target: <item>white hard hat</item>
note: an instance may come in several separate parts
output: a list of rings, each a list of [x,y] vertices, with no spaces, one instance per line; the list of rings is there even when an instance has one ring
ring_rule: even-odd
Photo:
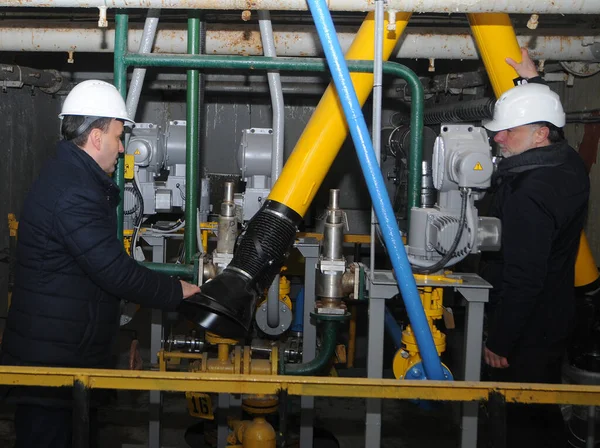
[[[109,118],[113,118],[125,121],[125,124],[129,124],[134,125],[135,123],[128,115],[125,102],[123,98],[116,88],[112,84],[98,80],[86,80],[75,86],[68,95],[64,102],[61,113],[58,115],[61,119],[65,116],[69,115],[95,117]]]
[[[485,128],[492,131],[500,131],[528,124],[539,122],[548,122],[559,128],[565,126],[565,114],[559,96],[546,85],[534,83],[530,83],[517,86],[505,92],[496,102],[492,120],[484,120],[482,123]]]

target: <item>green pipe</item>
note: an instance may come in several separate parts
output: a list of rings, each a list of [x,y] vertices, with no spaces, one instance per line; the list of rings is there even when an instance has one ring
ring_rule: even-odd
[[[194,265],[190,264],[159,263],[158,263],[149,262],[139,263],[155,272],[186,278],[193,278],[195,274],[195,269]]]
[[[322,343],[320,347],[319,352],[315,358],[307,363],[297,364],[283,364],[280,369],[282,374],[287,375],[313,375],[321,373],[328,365],[335,351],[337,340],[338,329],[341,321],[328,320],[323,322]]]
[[[189,69],[187,73],[187,92],[186,115],[187,124],[186,131],[186,198],[185,217],[186,223],[184,237],[185,263],[189,264],[197,251],[197,241],[196,237],[197,225],[199,160],[199,118],[198,114],[199,106],[199,69]],[[188,21],[188,43],[187,50],[190,55],[198,55],[200,47],[199,41],[200,33],[200,22],[197,12],[191,12]]]
[[[128,14],[116,13],[115,18],[116,25],[115,36],[114,61],[114,84],[125,100],[127,93],[127,66],[124,62],[123,58],[127,50],[128,26]],[[124,173],[124,158],[122,154],[118,158],[117,166],[115,170],[114,179],[120,191],[120,201],[117,207],[117,237],[122,243],[124,238],[123,232],[124,228],[124,188],[125,184]]]
[[[189,55],[153,55],[125,54],[123,63],[134,66],[194,68],[240,70],[269,70],[323,72],[328,70],[327,64],[324,59],[309,58],[277,58],[233,56],[208,56],[196,57]],[[411,91],[411,129],[408,204],[408,210],[420,206],[423,116],[424,110],[424,94],[423,87],[417,75],[411,70],[400,64],[392,62],[383,62],[383,73],[405,79]],[[348,61],[349,70],[353,72],[373,72],[373,61]]]

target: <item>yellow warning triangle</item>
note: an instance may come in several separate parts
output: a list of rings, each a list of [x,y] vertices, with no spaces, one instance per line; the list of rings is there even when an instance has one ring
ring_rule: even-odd
[[[473,169],[475,171],[482,171],[483,169],[483,168],[480,162],[477,162],[477,163]]]
[[[134,153],[136,155],[140,155],[140,153],[139,149],[136,149]],[[477,169],[476,167],[475,169]]]

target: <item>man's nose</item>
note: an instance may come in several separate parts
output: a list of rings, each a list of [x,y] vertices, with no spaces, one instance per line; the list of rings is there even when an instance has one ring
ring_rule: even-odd
[[[119,153],[123,153],[124,152],[124,148],[123,143],[120,139],[119,142]]]
[[[502,130],[504,131],[499,131],[494,137],[494,141],[497,143],[501,143],[505,140],[507,132],[506,130]]]

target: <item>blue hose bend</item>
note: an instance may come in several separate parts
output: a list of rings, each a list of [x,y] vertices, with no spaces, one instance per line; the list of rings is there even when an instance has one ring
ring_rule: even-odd
[[[444,380],[444,374],[424,312],[416,285],[387,192],[374,152],[364,117],[361,110],[337,36],[332,19],[325,0],[306,0],[314,20],[349,128],[379,223],[381,227],[385,244],[388,250],[398,283],[417,342],[428,379],[435,380]]]

